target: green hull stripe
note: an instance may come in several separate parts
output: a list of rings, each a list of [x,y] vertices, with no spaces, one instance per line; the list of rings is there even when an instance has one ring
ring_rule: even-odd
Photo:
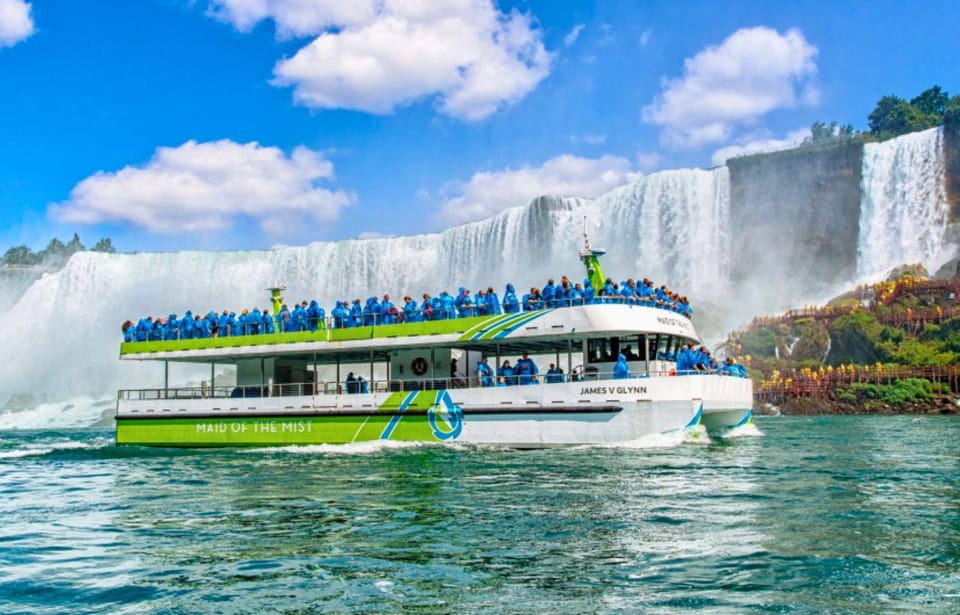
[[[272,446],[322,444],[338,444],[378,440],[393,415],[379,416],[330,416],[197,419],[183,418],[140,420],[117,419],[116,438],[118,445],[134,445],[196,447],[223,446]],[[427,414],[403,415],[389,436],[391,440],[436,442]],[[432,396],[420,394],[417,398],[426,397],[423,410],[432,405]]]

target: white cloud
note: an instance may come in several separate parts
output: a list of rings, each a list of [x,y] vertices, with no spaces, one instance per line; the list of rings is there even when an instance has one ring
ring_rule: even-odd
[[[60,222],[87,224],[108,223],[126,223],[159,233],[200,232],[229,229],[239,216],[255,220],[272,236],[300,228],[306,223],[337,220],[341,209],[356,200],[352,194],[320,188],[318,182],[333,179],[333,166],[321,153],[299,146],[288,156],[278,148],[262,146],[255,142],[241,144],[228,140],[200,143],[191,140],[178,147],[158,147],[151,161],[141,166],[127,166],[116,172],[99,172],[83,180],[74,187],[67,201],[50,205],[49,216]]]
[[[783,34],[764,26],[738,30],[717,46],[708,47],[684,62],[684,74],[678,79],[663,79],[664,91],[643,109],[643,121],[664,127],[660,138],[664,144],[673,147],[695,147],[728,139],[736,126],[754,124],[762,115],[779,108],[792,108],[799,104],[816,104],[819,95],[811,81],[816,73],[815,57],[818,49],[807,42],[800,30],[792,29]]]
[[[633,180],[637,175],[632,171],[628,159],[608,155],[597,159],[582,158],[566,154],[549,160],[539,167],[526,167],[493,172],[478,172],[467,182],[457,182],[444,188],[446,197],[437,216],[440,222],[447,224],[461,223],[486,218],[508,208],[523,205],[539,195],[559,195],[592,197]]]
[[[653,32],[652,28],[648,29],[641,33],[639,40],[640,46],[646,46],[649,42],[651,38]]]
[[[663,162],[663,160],[660,154],[655,152],[638,152],[636,156],[636,161],[637,169],[645,173],[651,172],[657,170]]]
[[[32,5],[22,0],[0,0],[0,48],[13,45],[27,38],[34,33],[35,28],[31,13]]]
[[[577,24],[563,39],[564,46],[568,47],[574,44],[578,40],[579,36],[584,28],[585,28],[585,24]]]
[[[802,128],[789,132],[784,139],[771,138],[751,140],[743,143],[728,146],[715,151],[712,156],[712,164],[717,165],[723,165],[728,159],[743,155],[775,151],[793,148],[802,143],[804,139],[810,136],[810,129]]]
[[[279,36],[316,36],[311,42],[275,65],[273,84],[292,87],[295,101],[310,108],[343,108],[381,114],[425,98],[437,97],[440,112],[466,121],[482,120],[503,106],[521,100],[549,74],[551,61],[532,16],[518,12],[501,13],[491,0],[451,0],[444,2],[407,0],[212,0],[210,14],[245,32],[264,19],[273,19]]]
[[[330,28],[360,26],[370,23],[376,18],[377,8],[381,3],[376,0],[349,0],[345,1],[303,0],[211,0],[208,14],[216,19],[234,25],[240,32],[248,32],[261,21],[272,19],[275,23],[278,35],[283,38],[301,36],[316,35]]]

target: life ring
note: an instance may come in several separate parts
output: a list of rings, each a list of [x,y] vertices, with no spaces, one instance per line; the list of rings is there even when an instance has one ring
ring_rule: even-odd
[[[676,369],[670,369],[668,376],[676,376],[677,374]]]
[[[427,371],[429,366],[427,360],[422,357],[418,357],[413,360],[411,364],[411,368],[414,374],[418,376],[424,375]]]

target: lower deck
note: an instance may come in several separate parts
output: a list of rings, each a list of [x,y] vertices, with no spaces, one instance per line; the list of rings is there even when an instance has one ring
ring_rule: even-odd
[[[117,444],[165,446],[260,446],[358,442],[375,440],[446,441],[525,447],[624,442],[650,434],[704,425],[711,431],[732,427],[749,420],[752,397],[750,380],[710,374],[706,376],[671,376],[507,386],[372,392],[351,394],[271,395],[269,390],[259,397],[181,396],[181,390],[168,390],[165,395],[137,395],[130,391],[121,392],[117,415]]]

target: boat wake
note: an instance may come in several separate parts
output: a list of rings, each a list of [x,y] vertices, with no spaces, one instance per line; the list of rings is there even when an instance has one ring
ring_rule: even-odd
[[[113,441],[108,438],[96,438],[90,441],[79,441],[64,439],[41,441],[26,443],[16,442],[17,447],[5,450],[0,449],[0,461],[7,460],[38,457],[42,457],[63,452],[86,451],[101,449],[114,445]],[[6,443],[0,438],[0,447]]]
[[[438,443],[407,441],[376,440],[341,444],[295,445],[280,447],[267,447],[247,449],[243,452],[258,454],[273,454],[280,453],[310,455],[361,455],[374,454],[386,451],[412,449],[433,446],[443,446],[442,442]]]
[[[748,437],[763,437],[764,434],[752,421],[747,424],[735,427],[728,430],[718,436],[724,440]]]
[[[661,433],[648,434],[636,439],[622,442],[588,446],[588,448],[640,449],[663,449],[674,448],[689,444],[700,445],[708,445],[713,443],[704,426],[698,425],[693,427]]]

